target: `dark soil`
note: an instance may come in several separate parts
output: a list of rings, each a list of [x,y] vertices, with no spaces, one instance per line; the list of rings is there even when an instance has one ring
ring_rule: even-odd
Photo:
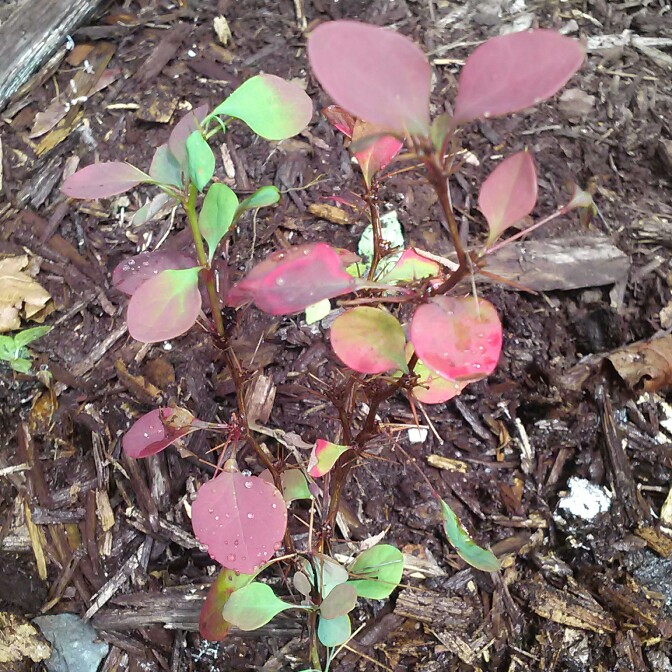
[[[458,214],[476,233],[485,229],[476,206],[478,186],[500,157],[529,146],[540,173],[539,217],[566,200],[565,181],[592,186],[600,213],[587,232],[575,216],[563,218],[532,235],[537,239],[603,233],[632,259],[627,284],[530,294],[488,284],[481,291],[499,307],[505,330],[504,352],[497,372],[448,404],[425,407],[434,429],[423,444],[408,444],[406,432],[385,434],[371,444],[372,458],[354,470],[342,509],[351,538],[336,550],[347,554],[378,532],[424,566],[404,575],[405,590],[385,603],[362,604],[352,621],[362,628],[333,669],[606,671],[672,670],[672,542],[664,509],[672,471],[671,425],[665,387],[651,394],[629,389],[609,364],[597,364],[575,385],[574,367],[584,358],[660,334],[671,325],[661,312],[670,302],[672,86],[667,43],[655,54],[630,45],[591,50],[584,68],[568,85],[596,98],[584,114],[552,100],[527,113],[471,125],[461,139],[480,165],[467,164],[452,191]],[[129,0],[112,6],[73,36],[76,44],[109,45],[118,80],[76,108],[61,142],[28,137],[36,117],[82,66],[64,61],[8,106],[2,115],[3,202],[0,206],[0,253],[41,257],[38,281],[53,295],[52,332],[33,347],[51,378],[15,375],[2,367],[0,378],[0,469],[26,463],[30,468],[0,477],[0,532],[5,577],[0,583],[2,609],[34,616],[50,598],[60,597],[53,611],[87,612],[92,596],[111,578],[126,570],[111,598],[94,614],[93,623],[113,646],[105,670],[305,670],[305,633],[300,622],[280,617],[262,631],[215,644],[198,639],[194,590],[215,573],[215,566],[192,539],[187,502],[209,473],[201,462],[213,462],[207,437],[196,435],[182,459],[174,448],[141,464],[121,457],[120,437],[134,418],[158,404],[178,402],[203,420],[228,419],[237,405],[220,354],[207,335],[196,330],[169,344],[145,347],[129,338],[123,327],[126,298],[110,286],[111,269],[124,257],[156,246],[169,229],[169,218],[134,227],[128,217],[152,193],[148,189],[96,204],[66,201],[58,189],[65,171],[98,160],[125,160],[144,169],[187,104],[217,103],[246,78],[261,71],[303,81],[318,109],[329,102],[309,72],[294,2],[179,2]],[[672,13],[662,0],[517,3],[496,2],[314,0],[301,3],[308,23],[346,17],[394,27],[418,42],[435,61],[434,115],[450,108],[460,64],[476,44],[529,14],[533,25],[563,29],[582,40],[631,31],[641,37],[672,37]],[[320,239],[353,250],[366,223],[364,216],[345,227],[313,217],[307,206],[360,190],[358,177],[337,133],[317,113],[307,131],[294,140],[270,145],[233,125],[225,140],[236,173],[229,181],[240,195],[268,182],[290,191],[278,206],[242,223],[232,243],[229,263],[237,275],[276,248]],[[248,307],[236,319],[236,347],[244,365],[270,376],[277,389],[267,426],[297,433],[306,442],[333,435],[337,425],[320,394],[337,386],[336,362],[322,328],[264,315]],[[384,182],[383,208],[397,210],[408,243],[441,255],[451,253],[431,189],[415,174],[401,174]],[[443,537],[437,503],[396,446],[410,453],[479,542],[494,549],[506,567],[497,577],[466,568]],[[612,489],[611,508],[588,522],[557,508],[572,476]],[[23,515],[26,500],[43,534],[50,576],[40,582]],[[409,404],[400,396],[380,409],[385,424],[414,423]],[[217,14],[227,17],[233,40],[222,50],[211,27]],[[429,455],[450,458],[452,469],[429,466]],[[251,453],[241,454],[254,473],[262,470]],[[305,526],[295,522],[297,543],[305,542]],[[166,124],[146,120],[167,108]],[[282,458],[285,448],[269,439],[268,447]],[[114,520],[104,518],[108,498]],[[137,552],[136,568],[124,564]]]

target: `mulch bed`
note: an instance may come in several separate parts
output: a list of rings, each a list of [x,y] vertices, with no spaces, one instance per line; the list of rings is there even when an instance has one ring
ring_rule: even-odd
[[[653,336],[665,338],[670,328],[672,126],[672,15],[662,1],[492,2],[313,0],[187,2],[131,1],[111,4],[72,36],[76,47],[43,71],[1,112],[2,180],[0,254],[40,258],[38,280],[53,296],[52,332],[34,345],[48,378],[0,373],[0,513],[0,609],[31,617],[45,608],[87,615],[111,648],[103,670],[303,670],[306,640],[301,621],[281,616],[257,633],[235,633],[222,643],[201,642],[197,632],[198,609],[216,567],[192,536],[187,503],[209,472],[195,456],[183,460],[174,449],[139,463],[121,456],[120,437],[135,417],[160,403],[180,402],[203,420],[226,419],[236,407],[231,384],[210,338],[196,330],[172,344],[145,346],[128,338],[123,317],[126,299],[110,286],[110,271],[123,257],[154,247],[167,233],[168,219],[134,227],[128,219],[150,193],[149,189],[98,203],[70,202],[59,192],[64,173],[97,160],[126,160],[144,169],[188,104],[217,103],[246,78],[261,71],[303,81],[317,108],[329,102],[308,71],[303,30],[319,20],[348,17],[396,28],[421,44],[435,65],[434,115],[450,107],[460,63],[478,43],[512,25],[541,25],[588,40],[588,62],[568,86],[574,93],[508,119],[482,121],[465,129],[462,142],[474,156],[452,188],[463,223],[482,227],[475,203],[479,184],[499,157],[527,147],[534,151],[540,175],[539,215],[550,213],[566,196],[566,180],[593,186],[600,213],[587,232],[575,217],[564,218],[531,236],[536,240],[601,235],[629,257],[629,272],[621,282],[561,290],[572,282],[560,272],[557,288],[535,294],[485,284],[481,291],[501,309],[506,342],[499,369],[451,403],[426,408],[433,429],[422,444],[409,444],[404,433],[375,442],[376,457],[355,470],[342,511],[349,535],[343,551],[380,532],[413,559],[399,592],[386,602],[358,606],[352,625],[363,625],[333,670],[536,670],[543,671],[672,670],[672,502],[667,500],[672,469],[672,408],[665,402],[672,358],[645,370],[638,350],[629,376],[601,355]],[[269,182],[288,192],[279,205],[243,222],[232,246],[231,267],[242,272],[277,247],[317,240],[353,249],[366,221],[337,224],[311,215],[309,205],[358,190],[358,177],[336,132],[317,113],[307,131],[285,143],[262,143],[238,126],[228,131],[218,169],[240,195]],[[308,442],[329,434],[333,421],[315,391],[333,384],[333,357],[323,329],[246,310],[239,319],[235,342],[243,361],[269,377],[277,392],[266,426],[294,432]],[[451,252],[431,191],[421,180],[401,174],[389,179],[381,192],[385,209],[396,209],[408,243],[441,255]],[[448,500],[479,542],[491,547],[505,563],[499,576],[467,569],[441,535],[441,515],[430,492],[394,450],[396,441],[421,464],[433,486]],[[558,507],[573,476],[607,487],[612,497],[610,509],[587,521]],[[24,514],[27,507],[38,530],[49,575],[41,581]],[[409,405],[400,397],[380,410],[383,422],[413,423]],[[53,102],[77,76],[77,93],[60,121]],[[224,47],[212,29],[215,16],[226,16],[233,37]],[[212,462],[206,437],[196,436],[187,445],[192,454]],[[116,70],[114,81],[95,92],[105,69]],[[252,455],[244,452],[249,470],[260,470]],[[281,455],[284,447],[268,439],[267,446]]]

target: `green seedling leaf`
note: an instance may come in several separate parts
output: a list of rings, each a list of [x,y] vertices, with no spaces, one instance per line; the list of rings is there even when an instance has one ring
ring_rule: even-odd
[[[349,580],[348,584],[353,586],[360,597],[371,599],[386,599],[399,584],[403,573],[404,563],[403,554],[396,548],[387,544],[379,544],[361,553],[350,568],[350,574],[358,578]]]
[[[16,372],[25,374],[30,372],[32,365],[31,361],[26,359],[21,358],[17,358],[10,361],[10,367]]]
[[[130,335],[138,341],[149,343],[164,341],[180,336],[190,329],[196,321],[201,309],[201,295],[198,287],[199,267],[180,270],[166,270],[146,281],[135,291],[129,302],[127,314],[127,322]]]
[[[344,583],[336,586],[332,589],[327,597],[321,602],[319,610],[320,616],[325,619],[334,619],[349,613],[356,605],[358,594],[356,588],[349,583]]]
[[[209,258],[210,263],[213,258],[218,244],[228,232],[234,219],[238,205],[238,199],[236,195],[226,184],[216,183],[209,188],[204,200],[198,219],[199,231],[208,244]]]
[[[486,118],[508,114],[533,106],[555,94],[582,65],[585,54],[580,42],[550,30],[539,29],[508,34],[490,39],[476,49],[467,59],[460,74],[458,92],[454,107],[454,123],[461,124],[482,117]]]
[[[245,211],[273,205],[280,201],[280,192],[274,185],[267,185],[260,188],[251,195],[242,201],[235,212],[234,222],[238,220]]]
[[[442,514],[444,519],[444,529],[448,540],[455,549],[459,556],[469,564],[477,569],[488,572],[494,572],[500,570],[500,563],[491,551],[483,548],[477,545],[462,525],[457,516],[444,500],[441,499]]]
[[[447,113],[443,113],[432,120],[430,132],[430,138],[434,147],[438,151],[440,151],[447,134],[449,133],[452,127],[452,119],[451,115]]]
[[[52,330],[52,326],[40,326],[23,330],[15,334],[13,338],[17,348],[22,348],[34,341],[46,335]]]
[[[338,459],[342,454],[351,449],[351,447],[332,443],[322,439],[318,439],[312,450],[308,465],[308,474],[314,478],[323,476],[332,469]]]
[[[252,300],[262,311],[275,315],[290,314],[303,311],[308,306],[324,298],[330,298],[351,292],[355,288],[356,280],[345,271],[343,259],[337,250],[323,242],[298,246],[274,253],[258,265],[242,280],[232,287],[227,296],[227,305],[236,307]]]
[[[352,115],[401,134],[427,135],[429,130],[429,101],[431,85],[431,70],[425,55],[411,40],[394,31],[350,20],[340,20],[321,24],[311,34],[308,41],[308,57],[315,76],[334,101]]]
[[[209,117],[226,115],[237,118],[245,123],[258,135],[268,140],[280,140],[289,138],[301,132],[309,124],[313,111],[312,102],[303,89],[296,84],[271,74],[261,74],[248,79],[211,113]]]
[[[67,196],[79,199],[96,199],[110,197],[127,191],[144,182],[151,182],[152,178],[141,170],[125,162],[104,162],[87,166],[67,178],[61,187],[61,191]]]
[[[310,325],[320,321],[330,313],[331,309],[331,303],[329,299],[324,299],[306,307],[305,316],[306,324]]]
[[[307,481],[300,469],[287,469],[280,474],[284,501],[288,504],[295,500],[308,499],[313,499],[313,495],[310,492]],[[273,478],[268,470],[265,470],[258,476],[273,485]]]
[[[338,646],[347,642],[351,635],[351,624],[348,614],[332,619],[319,618],[318,627],[318,637],[321,643],[326,647],[333,647]]]
[[[443,377],[461,382],[479,380],[490,374],[497,366],[502,344],[502,327],[496,309],[487,300],[473,297],[454,297],[438,296],[417,308],[410,324],[410,340],[415,350],[426,366]]]
[[[209,554],[226,568],[248,574],[254,573],[258,567],[270,559],[281,542],[287,526],[287,508],[282,495],[274,486],[259,477],[243,475],[232,466],[224,466],[233,471],[225,471],[201,486],[192,505],[192,522],[195,535],[208,549]]]
[[[166,270],[180,270],[192,268],[196,262],[193,257],[185,253],[172,250],[158,250],[150,252],[145,252],[125,259],[116,266],[112,275],[112,283],[115,288],[131,297],[142,284]]]
[[[578,185],[570,182],[569,187],[572,191],[572,198],[566,207],[569,210],[580,209],[580,222],[584,227],[588,227],[593,217],[600,213],[591,194],[587,191],[581,189]]]
[[[353,153],[362,171],[367,186],[371,186],[374,176],[388,165],[400,151],[404,143],[396,137],[383,135],[382,137],[378,137],[367,147]],[[385,130],[382,126],[358,119],[355,124],[352,135],[353,147],[369,136],[379,136]]]
[[[532,212],[536,204],[537,198],[537,176],[534,162],[530,153],[526,151],[521,151],[507,158],[489,175],[480,188],[478,201],[480,209],[488,222],[489,234],[486,245],[491,246],[507,228],[517,223]]]
[[[333,323],[330,334],[331,344],[335,353],[345,365],[358,372],[369,374],[379,374],[394,368],[408,372],[405,356],[405,336],[402,326],[396,318],[383,309],[366,306],[360,306],[342,313]]]
[[[229,597],[222,609],[222,618],[226,621],[244,631],[251,631],[259,628],[267,623],[276,615],[287,609],[298,608],[297,606],[285,602],[276,596],[269,585],[258,582],[252,582],[233,592]]]
[[[196,130],[189,135],[186,141],[187,159],[188,173],[191,180],[196,187],[201,192],[212,178],[215,170],[215,157],[212,150],[200,131]]]
[[[302,571],[309,581],[312,587],[316,587],[317,591],[323,599],[327,597],[335,587],[344,583],[348,580],[348,571],[336,561],[328,556],[320,554],[314,554],[312,557],[312,562],[305,558],[302,559]]]
[[[387,243],[391,248],[404,248],[404,239],[401,227],[396,211],[391,211],[381,216],[380,221],[383,241]],[[373,256],[373,233],[372,226],[369,224],[364,230],[358,243],[358,254],[369,264]],[[387,256],[381,265],[381,273],[384,273],[387,269],[395,264],[401,256],[401,251]]]
[[[158,147],[155,152],[149,170],[149,175],[157,182],[161,184],[182,188],[182,170],[180,164],[170,150],[167,143]]]
[[[219,574],[217,578],[210,588],[200,612],[199,619],[199,631],[202,638],[212,641],[221,641],[226,637],[233,624],[226,621],[221,613],[233,592],[238,590],[249,584],[253,579],[254,575],[242,574],[224,568]]]
[[[196,418],[188,410],[181,408],[158,408],[147,413],[137,419],[122,439],[122,446],[125,453],[130,457],[138,459],[159,453],[179,439],[189,433]]]
[[[404,251],[399,259],[393,267],[382,274],[376,281],[386,284],[390,284],[402,282],[412,282],[418,280],[435,277],[439,275],[441,271],[441,266],[436,262],[418,253],[412,247]]]
[[[18,357],[21,348],[17,346],[13,337],[5,335],[0,335],[0,359],[7,361],[9,361]]]
[[[198,129],[200,123],[204,122],[208,113],[208,105],[202,105],[186,113],[175,126],[169,138],[168,143],[170,151],[185,172],[187,165],[187,153],[186,142],[188,138],[194,130]]]

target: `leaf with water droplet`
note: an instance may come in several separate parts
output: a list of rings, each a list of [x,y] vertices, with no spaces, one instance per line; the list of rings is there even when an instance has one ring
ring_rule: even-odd
[[[137,459],[147,457],[160,452],[179,439],[189,433],[196,418],[188,411],[182,408],[159,408],[146,413],[137,420],[125,434],[122,440],[123,451],[129,456]]]

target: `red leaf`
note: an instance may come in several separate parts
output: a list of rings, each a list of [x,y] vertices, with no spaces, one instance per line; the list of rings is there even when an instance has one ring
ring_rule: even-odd
[[[192,506],[192,522],[195,535],[207,548],[211,556],[226,568],[248,574],[254,573],[259,566],[269,560],[283,537],[287,523],[287,509],[281,493],[271,484],[258,477],[244,475],[237,471],[225,471],[201,487]]]
[[[390,30],[350,20],[340,20],[321,24],[313,31],[308,41],[308,55],[311,66],[319,82],[336,103],[355,116],[401,134],[405,133],[426,135],[429,130],[429,103],[431,70],[425,55],[411,40]]]
[[[537,200],[537,177],[534,162],[529,152],[521,151],[505,159],[488,177],[481,186],[478,199],[479,207],[488,222],[489,230],[488,245],[492,244],[507,228],[521,220],[532,212]]]
[[[146,281],[165,270],[187,269],[194,266],[195,260],[187,254],[176,251],[160,251],[146,252],[130,257],[119,263],[115,268],[112,275],[112,284],[118,290],[130,296]]]
[[[69,197],[80,199],[92,199],[105,198],[125,192],[143,182],[151,181],[151,177],[137,168],[125,162],[104,162],[87,166],[67,178],[61,188],[62,192]]]
[[[374,175],[385,168],[401,150],[404,143],[394,136],[384,136],[377,139],[365,149],[354,154],[363,173],[366,183],[370,186]],[[367,137],[379,134],[384,130],[381,126],[360,120],[356,120],[352,136],[353,143]]]
[[[195,322],[201,310],[201,295],[198,288],[198,277],[199,267],[181,270],[165,270],[143,283],[134,293],[129,302],[127,314],[128,329],[131,336],[140,342],[151,343],[172,339],[184,334]]]
[[[208,114],[209,106],[205,104],[187,112],[174,127],[168,141],[168,146],[170,151],[177,161],[182,167],[186,167],[187,159],[186,141],[193,131],[198,128],[197,120],[200,123]]]
[[[242,280],[233,286],[227,295],[227,305],[236,307],[252,300],[262,311],[275,315],[289,314],[303,311],[306,307],[323,299],[330,298],[351,292],[357,281],[344,270],[343,261],[337,250],[324,243],[298,246],[274,253],[258,265]]]
[[[528,108],[555,94],[580,67],[584,59],[584,51],[579,42],[551,30],[541,29],[508,34],[491,39],[480,46],[469,56],[460,74],[457,99],[455,103],[454,122],[460,124],[482,117],[500,116]]]
[[[369,374],[377,374],[393,369],[407,370],[405,355],[406,338],[402,327],[396,318],[382,309],[365,306],[359,306],[343,313],[334,321],[330,333],[332,349],[345,365],[358,372]]]
[[[499,317],[493,305],[484,299],[476,299],[472,296],[460,298],[440,296],[422,305],[415,311],[410,328],[410,339],[416,352],[425,365],[443,377],[458,381],[478,380],[490,374],[497,366],[502,344],[502,329]]]
[[[189,433],[194,416],[185,409],[162,408],[153,410],[139,418],[124,435],[122,442],[124,452],[129,456],[137,459],[146,457],[160,452],[180,438]]]
[[[351,139],[356,119],[352,115],[338,105],[331,105],[326,107],[322,110],[322,114],[329,122],[333,126],[347,137]]]

